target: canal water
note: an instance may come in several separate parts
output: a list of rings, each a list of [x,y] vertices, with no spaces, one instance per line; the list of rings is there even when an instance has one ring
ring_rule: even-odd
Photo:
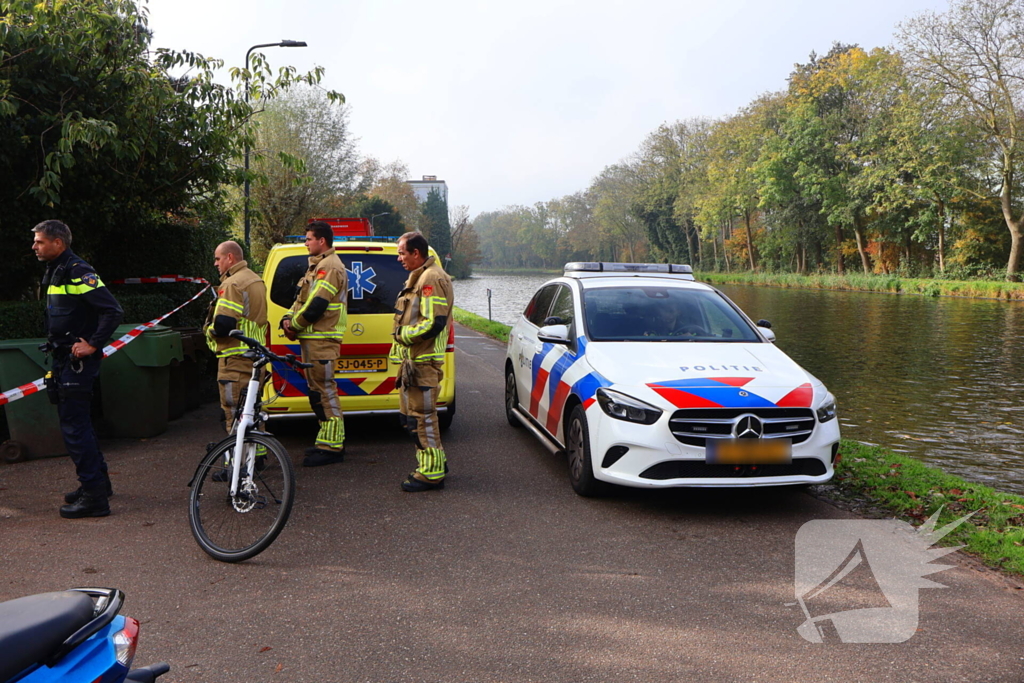
[[[837,397],[843,437],[899,451],[969,480],[981,482],[1000,490],[1024,494],[1024,302],[1013,302],[725,285],[718,287],[753,319],[769,319],[777,336],[777,345],[810,372],[820,378]],[[455,282],[456,306],[487,317],[487,289],[491,290],[492,319],[511,325],[516,320],[537,287],[552,275],[485,275]]]

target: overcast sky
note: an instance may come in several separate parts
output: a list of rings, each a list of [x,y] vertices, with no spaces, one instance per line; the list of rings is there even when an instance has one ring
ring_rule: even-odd
[[[350,109],[350,123],[361,153],[387,162],[402,159],[415,180],[428,173],[448,182],[450,205],[468,205],[472,215],[516,204],[530,205],[584,189],[603,168],[630,155],[659,124],[697,116],[717,118],[730,115],[761,93],[783,89],[794,63],[806,62],[810,52],[826,53],[835,40],[868,48],[891,45],[897,23],[925,9],[945,11],[947,0],[717,0],[576,0],[460,1],[360,0],[149,0],[153,46],[192,51],[223,59],[228,66],[242,66],[249,46],[289,39],[307,41],[307,48],[265,48],[271,66],[293,65],[304,71],[316,65],[326,67],[325,87],[345,93]]]

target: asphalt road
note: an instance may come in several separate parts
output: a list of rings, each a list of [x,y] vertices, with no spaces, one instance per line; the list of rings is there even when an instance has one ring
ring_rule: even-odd
[[[220,437],[213,404],[188,413],[157,439],[105,441],[115,491],[110,518],[66,521],[57,516],[60,494],[75,487],[71,462],[59,457],[0,467],[0,599],[84,585],[117,586],[128,594],[124,612],[142,621],[137,664],[168,661],[173,669],[162,681],[427,681],[436,682],[725,681],[1024,681],[1024,591],[1015,583],[956,554],[944,560],[956,567],[931,577],[949,588],[921,590],[918,630],[907,642],[895,644],[808,643],[796,632],[805,617],[794,603],[794,538],[805,521],[850,518],[849,514],[798,490],[619,492],[607,499],[581,499],[569,489],[564,465],[524,431],[508,427],[502,411],[502,346],[460,327],[457,342],[459,412],[445,442],[452,470],[445,491],[406,495],[398,486],[413,464],[413,451],[391,419],[349,419],[347,462],[313,470],[298,468],[297,502],[289,525],[271,548],[249,562],[229,566],[210,559],[195,544],[187,527],[187,483],[205,443]],[[296,458],[313,437],[311,422],[293,422],[273,427]]]

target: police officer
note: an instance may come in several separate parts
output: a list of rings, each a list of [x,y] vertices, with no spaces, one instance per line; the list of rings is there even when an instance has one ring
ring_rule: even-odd
[[[266,343],[267,317],[266,286],[262,279],[247,266],[241,246],[236,242],[227,240],[214,250],[214,262],[221,276],[218,296],[206,326],[207,338],[216,352],[221,405],[224,413],[226,430],[231,433],[236,409],[252,375],[252,361],[240,356],[249,349],[244,343],[228,336],[232,329],[240,329],[244,335],[262,344]]]
[[[441,443],[435,398],[442,379],[450,311],[453,304],[453,288],[449,277],[429,252],[427,240],[418,232],[404,234],[398,241],[398,259],[410,274],[398,298],[393,330],[394,341],[389,358],[394,363],[399,363],[400,405],[402,424],[408,430],[417,446],[418,468],[400,485],[405,492],[418,492],[444,488],[444,478],[447,471],[446,456]]]
[[[309,255],[309,265],[297,288],[297,297],[290,311],[282,317],[281,327],[288,340],[299,340],[303,361],[314,365],[305,371],[311,407],[320,422],[320,428],[313,447],[307,449],[303,466],[312,467],[342,462],[344,457],[344,423],[334,376],[336,362],[340,355],[340,347],[347,322],[346,302],[348,287],[348,275],[344,265],[333,249],[333,232],[329,224],[322,221],[314,221],[308,225],[305,242]]]
[[[77,490],[65,495],[66,504],[59,509],[63,518],[99,517],[110,514],[108,499],[113,493],[104,458],[99,448],[91,420],[91,401],[94,382],[99,373],[102,350],[123,317],[122,309],[90,265],[70,251],[72,236],[68,226],[58,220],[47,220],[35,226],[32,248],[38,260],[48,263],[41,285],[46,298],[46,325],[52,360],[51,398],[55,392],[61,428],[66,448],[74,463],[80,485]]]

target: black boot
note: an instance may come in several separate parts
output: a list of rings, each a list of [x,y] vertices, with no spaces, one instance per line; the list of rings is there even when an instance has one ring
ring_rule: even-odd
[[[72,504],[79,499],[84,492],[85,491],[80,485],[75,491],[64,494],[64,499],[67,504]],[[109,477],[105,484],[105,494],[108,499],[114,495]]]
[[[315,467],[344,462],[345,451],[343,447],[340,451],[335,451],[320,449],[316,447],[312,447],[305,450],[306,456],[302,463],[304,467]]]
[[[60,510],[60,517],[71,519],[89,517],[100,517],[109,515],[110,511],[107,497],[102,491],[98,492],[85,491],[75,502],[61,507]]]

